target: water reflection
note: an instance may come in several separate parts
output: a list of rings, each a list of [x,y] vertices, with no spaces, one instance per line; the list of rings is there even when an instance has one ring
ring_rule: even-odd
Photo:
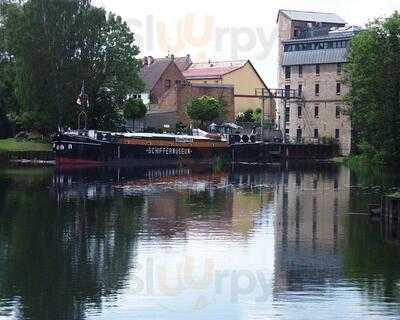
[[[10,316],[13,311],[16,318],[27,319],[82,319],[88,308],[100,312],[102,301],[105,297],[116,299],[119,291],[124,287],[134,260],[137,231],[140,227],[140,213],[143,208],[143,197],[121,198],[99,198],[94,201],[88,197],[77,198],[73,201],[57,202],[51,195],[51,172],[46,172],[34,179],[25,178],[24,172],[18,172],[19,176],[8,181],[8,187],[1,193],[0,238],[1,265],[0,286],[0,296],[2,301],[6,301],[6,307],[1,309],[1,313]]]
[[[295,171],[289,171],[283,172],[280,185],[276,190],[277,212],[281,212],[276,218],[275,243],[275,271],[276,275],[275,292],[296,291],[302,290],[304,285],[315,284],[320,285],[327,281],[331,281],[341,277],[342,262],[341,257],[338,253],[338,243],[343,235],[343,229],[339,222],[339,215],[348,212],[350,177],[349,171],[343,167],[329,167],[322,171],[308,168],[302,168]]]
[[[377,316],[389,318],[399,314],[400,257],[397,226],[373,222],[365,215],[368,201],[377,194],[367,192],[360,178],[341,165],[331,164],[293,164],[259,169],[220,173],[195,171],[183,168],[140,171],[130,169],[104,168],[65,171],[41,170],[3,171],[0,175],[0,316],[22,319],[110,319],[133,318],[193,319],[314,318],[316,303],[324,319],[348,318],[361,319]]]

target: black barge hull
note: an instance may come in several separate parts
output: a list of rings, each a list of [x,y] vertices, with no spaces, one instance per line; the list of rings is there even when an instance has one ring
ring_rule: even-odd
[[[121,139],[114,137],[107,137],[103,140],[93,139],[83,135],[79,136],[58,133],[52,140],[57,166],[99,166],[103,165],[122,166],[152,167],[157,166],[196,165],[212,163],[213,159],[218,158],[225,158],[229,155],[228,147],[220,143],[210,144],[212,145],[188,143],[181,144],[165,142],[131,143],[121,143]]]

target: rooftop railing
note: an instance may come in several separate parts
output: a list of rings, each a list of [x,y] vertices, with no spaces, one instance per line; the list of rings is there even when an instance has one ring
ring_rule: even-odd
[[[292,100],[299,100],[303,99],[303,95],[302,91],[297,90],[293,89],[273,89],[257,88],[255,91],[255,95],[261,98],[270,99]]]

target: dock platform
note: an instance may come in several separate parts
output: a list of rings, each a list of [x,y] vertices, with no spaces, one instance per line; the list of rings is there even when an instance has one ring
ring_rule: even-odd
[[[240,143],[231,145],[232,158],[233,162],[256,162],[261,163],[279,160],[294,159],[315,160],[319,159],[323,160],[336,158],[339,152],[339,147],[336,145],[314,144],[295,144],[273,143],[267,143],[260,142],[256,143]]]

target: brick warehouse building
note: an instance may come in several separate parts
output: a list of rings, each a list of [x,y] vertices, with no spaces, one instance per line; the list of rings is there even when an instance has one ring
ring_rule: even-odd
[[[303,97],[302,101],[291,102],[286,105],[286,111],[283,102],[278,105],[279,125],[290,141],[307,142],[317,142],[325,138],[330,139],[335,139],[339,142],[342,154],[349,154],[351,146],[351,123],[349,117],[343,113],[343,97],[349,90],[343,83],[343,66],[347,61],[347,56],[349,44],[353,35],[361,30],[357,27],[346,27],[346,22],[335,14],[329,13],[307,12],[288,10],[280,10],[277,18],[279,38],[279,76],[278,80],[280,88],[300,90]]]

